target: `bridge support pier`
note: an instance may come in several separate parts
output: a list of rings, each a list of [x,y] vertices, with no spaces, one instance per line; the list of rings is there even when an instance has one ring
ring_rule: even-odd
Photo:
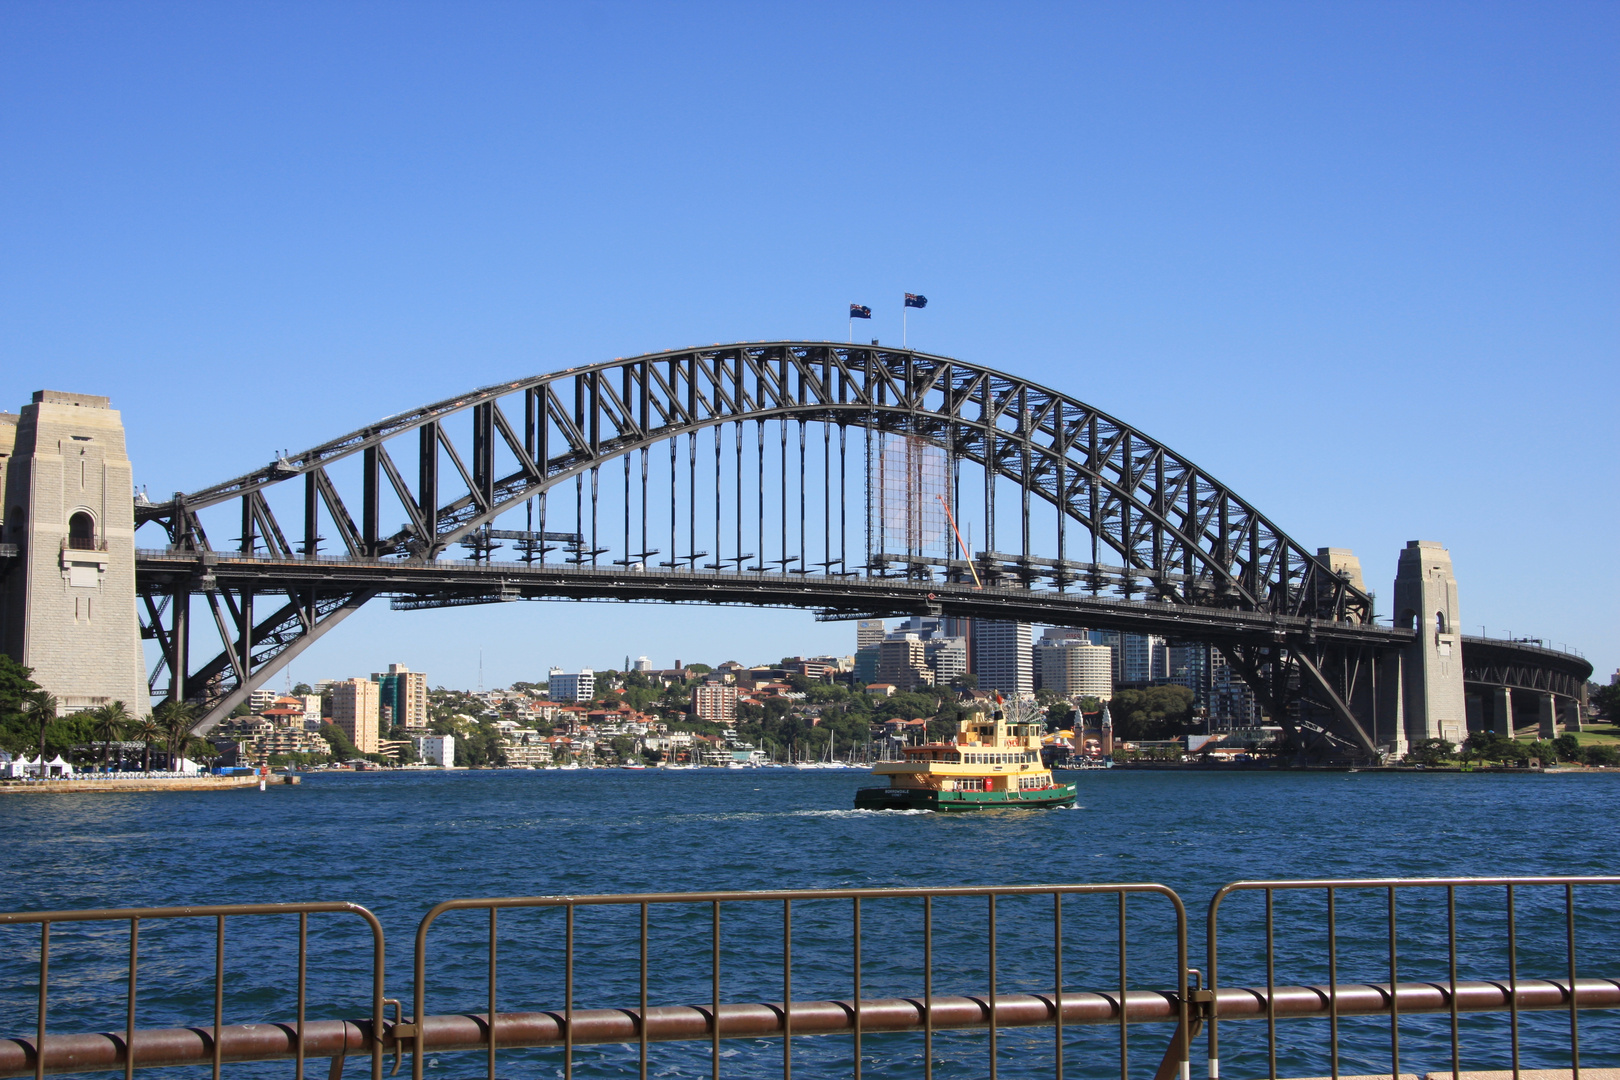
[[[1557,705],[1556,696],[1550,693],[1538,694],[1538,737],[1542,739],[1552,739],[1557,737]]]
[[[1493,712],[1493,731],[1497,734],[1510,739],[1515,735],[1512,693],[1510,687],[1497,687],[1494,693]]]
[[[1466,703],[1467,727],[1470,734],[1486,730],[1486,724],[1484,714],[1484,698],[1478,694],[1466,694]]]
[[[1566,733],[1577,733],[1583,731],[1583,724],[1581,704],[1578,700],[1570,699],[1564,703],[1564,729]]]

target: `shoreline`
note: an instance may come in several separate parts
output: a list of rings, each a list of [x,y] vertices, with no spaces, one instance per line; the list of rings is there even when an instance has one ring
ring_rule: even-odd
[[[177,776],[172,779],[156,777],[92,779],[34,780],[0,783],[0,794],[130,793],[135,792],[192,791],[226,791],[258,787],[258,776],[211,776]],[[267,778],[267,787],[300,783],[300,778],[274,774]]]

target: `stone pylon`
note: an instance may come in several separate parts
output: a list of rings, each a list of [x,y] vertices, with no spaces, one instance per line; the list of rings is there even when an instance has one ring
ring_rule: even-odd
[[[1407,739],[1412,743],[1431,738],[1442,738],[1459,745],[1468,735],[1457,584],[1448,551],[1438,543],[1411,540],[1400,553],[1394,589],[1395,626],[1417,629],[1416,639],[1402,653],[1403,714]]]
[[[0,648],[33,671],[32,679],[58,698],[60,711],[67,713],[120,701],[136,717],[151,711],[136,610],[133,484],[121,419],[106,397],[39,391],[12,424],[0,424],[0,453],[7,454],[0,541],[17,549],[0,582]]]

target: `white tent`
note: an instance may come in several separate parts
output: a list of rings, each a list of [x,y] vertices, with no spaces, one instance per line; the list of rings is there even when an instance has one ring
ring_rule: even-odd
[[[0,751],[0,778],[15,779],[27,776],[26,768],[33,763],[26,755],[20,755],[15,757]]]
[[[73,775],[73,766],[59,754],[52,760],[45,763],[45,776],[50,777],[69,777]],[[33,770],[37,774],[39,770],[36,763]]]

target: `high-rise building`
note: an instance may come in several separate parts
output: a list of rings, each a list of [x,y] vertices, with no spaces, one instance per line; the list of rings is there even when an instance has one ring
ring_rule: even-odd
[[[713,723],[729,723],[734,721],[736,717],[739,691],[735,685],[720,683],[705,683],[695,687],[693,701],[693,711],[700,720]]]
[[[414,672],[401,664],[391,664],[385,673],[374,673],[371,678],[378,683],[381,705],[391,710],[392,724],[408,728],[425,728],[428,724],[427,687],[425,673]]]
[[[585,668],[576,673],[563,672],[560,668],[551,668],[548,675],[548,696],[551,701],[576,703],[589,701],[595,697],[595,682],[593,669]]]
[[[1030,624],[976,619],[972,623],[970,642],[972,668],[980,689],[995,690],[1008,696],[1033,693],[1034,687]]]
[[[877,676],[881,646],[881,642],[858,649],[854,657],[853,668],[853,677],[856,682],[867,684],[877,681]]]
[[[1204,643],[1169,645],[1167,652],[1168,662],[1168,679],[1171,684],[1185,687],[1193,692],[1195,707],[1208,708],[1212,691],[1211,647]]]
[[[1066,698],[1093,697],[1105,702],[1112,697],[1112,650],[1104,646],[1095,645],[1085,638],[1062,638],[1045,642],[1038,650],[1041,660],[1042,686]]]
[[[892,684],[899,689],[909,691],[934,682],[934,675],[928,666],[924,643],[916,633],[902,631],[887,636],[879,646],[878,681]]]
[[[968,672],[967,642],[965,638],[938,636],[923,641],[927,665],[933,673],[935,685],[946,686]]]
[[[1161,636],[1126,633],[1120,636],[1121,655],[1119,664],[1118,681],[1124,683],[1147,684],[1157,679],[1169,679],[1168,651],[1165,641]]]
[[[378,684],[369,680],[354,678],[336,683],[333,688],[333,712],[332,721],[362,753],[377,753],[379,748],[380,697]]]
[[[1262,715],[1255,694],[1217,649],[1210,650],[1211,691],[1209,703],[1211,731],[1255,727],[1261,723]]]
[[[884,620],[858,620],[856,626],[856,650],[880,644],[883,640],[887,632]]]

